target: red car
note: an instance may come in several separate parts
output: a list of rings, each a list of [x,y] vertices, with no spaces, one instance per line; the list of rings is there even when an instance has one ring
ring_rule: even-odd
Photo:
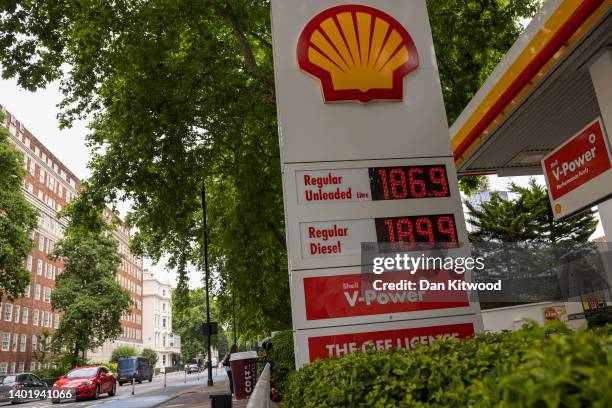
[[[99,366],[86,366],[75,368],[67,373],[54,383],[51,393],[53,403],[58,403],[63,399],[77,399],[90,398],[97,399],[102,394],[107,393],[111,397],[116,394],[116,380],[107,367]]]

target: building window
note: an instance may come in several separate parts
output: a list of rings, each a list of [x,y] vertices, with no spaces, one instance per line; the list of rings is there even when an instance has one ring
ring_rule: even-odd
[[[1,350],[4,351],[9,351],[10,341],[10,333],[8,333],[4,332],[3,334],[2,332],[2,339]]]
[[[38,248],[39,250],[43,252],[44,252],[45,244],[45,238],[41,235],[39,233]]]
[[[18,347],[18,336],[17,334],[13,334],[12,339],[12,351],[15,352],[17,351]]]
[[[166,328],[166,318],[163,318],[162,321],[162,328]]]
[[[8,373],[8,363],[6,362],[0,362],[0,375],[4,375]]]
[[[47,278],[52,279],[53,277],[53,269],[52,265],[48,264],[47,265],[47,271],[46,276]]]
[[[165,367],[166,363],[166,355],[164,355],[166,354],[162,355],[162,363]]]
[[[43,264],[42,260],[37,260],[37,273],[38,275],[42,275]]]
[[[164,335],[162,339],[163,339],[162,341],[162,345],[165,349],[166,345],[166,336]]]
[[[54,316],[54,328],[57,329],[59,328],[60,319],[60,315],[57,313],[55,313]]]
[[[25,370],[25,363],[23,362],[19,362],[18,365],[18,372],[24,372]]]
[[[49,324],[49,316],[50,316],[48,311],[44,311],[43,314],[43,319],[42,326],[45,327],[50,327]]]
[[[35,326],[38,326],[39,324],[39,315],[40,313],[38,309],[34,309],[33,319],[33,323],[31,323]]]
[[[162,303],[162,311],[165,311],[166,309],[166,303]]]
[[[28,285],[27,286],[25,289],[24,294],[25,298],[30,298],[31,287],[32,286]]]
[[[9,303],[7,303],[5,304],[4,313],[4,320],[7,321],[11,321],[12,319],[13,304]]]
[[[52,302],[51,301],[51,295],[52,289],[48,287],[45,287],[44,290],[44,301],[48,303]]]
[[[36,284],[35,289],[35,300],[40,300],[41,298],[41,286],[40,284]]]
[[[32,335],[31,341],[32,345],[32,351],[35,351],[37,348],[38,339],[36,335]],[[36,364],[34,363],[33,363],[34,365]]]
[[[26,350],[26,344],[27,338],[25,334],[21,334],[20,339],[20,352],[25,352]]]
[[[15,323],[19,323],[20,319],[20,305],[15,305],[15,309],[14,311],[15,316],[15,320],[14,318]]]
[[[33,260],[32,256],[30,254],[27,258],[27,270],[31,272],[32,272]]]
[[[22,323],[24,324],[28,324],[29,318],[29,309],[28,307],[24,307],[23,309],[22,318]]]

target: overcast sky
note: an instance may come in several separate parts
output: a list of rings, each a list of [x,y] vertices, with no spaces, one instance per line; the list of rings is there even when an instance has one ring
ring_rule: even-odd
[[[0,80],[0,103],[21,122],[54,154],[81,179],[86,178],[91,174],[87,167],[89,152],[85,145],[85,136],[88,130],[86,122],[77,122],[70,130],[59,130],[57,118],[58,111],[57,104],[62,100],[57,83],[50,84],[46,89],[33,93],[21,89],[14,80]],[[163,260],[157,265],[151,265],[150,261],[145,259],[145,266],[159,277],[168,279],[172,285],[176,284],[176,271],[166,271]],[[509,183],[513,181],[523,185],[527,183],[528,177],[499,178],[493,176],[489,178],[491,189],[505,190]],[[190,277],[190,286],[193,288],[202,286],[202,274],[198,272],[191,272]],[[600,223],[593,237],[604,236],[603,230]],[[118,207],[124,212],[120,215],[125,215],[127,205]],[[537,179],[544,185],[542,176]]]

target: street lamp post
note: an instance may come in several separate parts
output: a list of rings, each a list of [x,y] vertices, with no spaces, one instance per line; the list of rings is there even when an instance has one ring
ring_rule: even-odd
[[[234,288],[232,288],[232,304],[233,324],[233,331],[232,329],[233,335],[233,344],[237,344],[236,322],[235,299]]]
[[[205,273],[206,306],[207,344],[207,357],[208,379],[207,383],[209,387],[213,385],[212,370],[211,347],[211,334],[209,292],[209,276],[208,253],[208,243],[206,215],[206,197],[205,184],[203,181],[202,186],[202,203],[203,217],[204,239],[204,251]]]

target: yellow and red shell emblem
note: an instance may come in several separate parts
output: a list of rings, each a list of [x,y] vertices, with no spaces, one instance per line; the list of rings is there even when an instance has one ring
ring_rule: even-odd
[[[408,32],[399,22],[389,15],[375,8],[359,5],[342,5],[325,10],[313,18],[306,26],[299,39],[297,51],[298,64],[301,69],[319,79],[326,102],[351,101],[369,102],[373,100],[403,100],[403,78],[418,66],[419,62],[415,45]]]

